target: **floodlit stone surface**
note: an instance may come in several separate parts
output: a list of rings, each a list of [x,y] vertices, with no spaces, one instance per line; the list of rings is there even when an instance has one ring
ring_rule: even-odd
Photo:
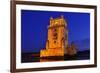
[[[50,25],[48,27],[48,37],[46,43],[46,49],[42,49],[40,52],[40,57],[44,57],[55,56],[64,56],[64,54],[68,54],[71,55],[76,54],[76,51],[73,46],[73,49],[72,47],[68,47],[68,32],[67,23],[63,16],[56,18],[51,17],[50,20]]]

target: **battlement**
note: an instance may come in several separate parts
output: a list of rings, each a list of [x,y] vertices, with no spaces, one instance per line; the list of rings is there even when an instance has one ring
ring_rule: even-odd
[[[64,16],[62,16],[60,17],[55,18],[51,17],[50,20],[50,25],[48,27],[48,36],[46,44],[46,49],[42,49],[40,52],[40,57],[44,57],[57,56],[64,56],[65,53],[66,55],[66,53],[70,55],[72,55],[76,53],[77,52],[73,49],[75,48],[70,47],[69,49],[68,46],[68,29],[64,28],[67,27],[67,23],[65,19],[64,20]]]
[[[67,26],[67,24],[64,18],[64,16],[60,16],[62,17],[58,17],[56,18],[50,17],[50,25],[48,27],[56,26],[60,26],[64,25],[62,26]]]

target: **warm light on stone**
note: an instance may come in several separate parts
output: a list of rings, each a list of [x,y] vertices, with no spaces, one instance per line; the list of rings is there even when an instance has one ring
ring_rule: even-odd
[[[68,43],[68,35],[69,34],[64,32],[67,32],[66,27],[67,29],[66,25],[67,25],[63,16],[59,17],[61,18],[50,18],[50,25],[48,27],[48,36],[46,44],[46,49],[42,49],[40,52],[40,57],[56,56],[64,56],[65,51],[63,50],[67,47]],[[67,39],[64,38],[66,37]],[[66,34],[66,36],[64,35]]]
[[[73,43],[70,45],[68,45],[68,33],[67,22],[65,20],[63,14],[61,17],[57,18],[52,18],[51,16],[50,21],[50,25],[48,27],[48,37],[46,43],[46,49],[42,49],[40,52],[40,57],[44,57],[57,56],[64,56],[65,54],[70,55],[75,55],[77,52],[76,47]]]

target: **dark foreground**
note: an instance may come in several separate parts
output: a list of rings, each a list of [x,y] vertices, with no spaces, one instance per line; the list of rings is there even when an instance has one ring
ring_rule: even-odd
[[[21,60],[22,63],[29,62],[43,62],[56,61],[63,61],[76,60],[86,60],[90,59],[90,51],[88,50],[80,52],[79,51],[76,55],[70,56],[71,55],[58,56],[48,57],[40,58],[40,54],[38,53],[22,53]]]

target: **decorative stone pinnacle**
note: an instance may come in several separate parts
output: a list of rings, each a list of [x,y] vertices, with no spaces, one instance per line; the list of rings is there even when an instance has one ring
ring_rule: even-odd
[[[54,17],[50,17],[50,20],[54,19],[52,18]]]
[[[62,16],[61,14],[61,18],[64,18],[63,14]]]

